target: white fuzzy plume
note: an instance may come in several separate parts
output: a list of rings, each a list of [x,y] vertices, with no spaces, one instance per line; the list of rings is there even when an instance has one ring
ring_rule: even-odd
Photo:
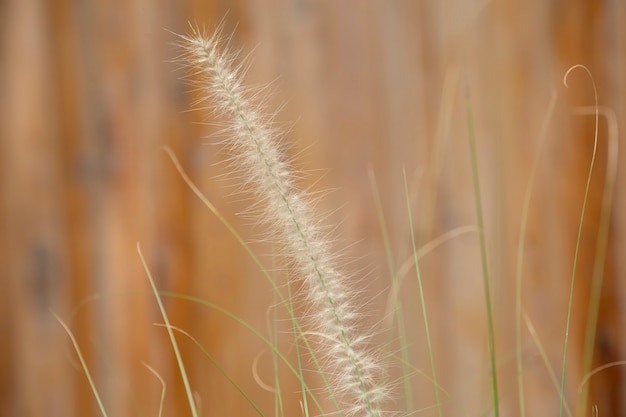
[[[181,36],[185,53],[182,60],[200,80],[194,83],[200,88],[202,98],[226,118],[228,130],[225,142],[232,152],[233,160],[247,187],[251,189],[262,204],[264,222],[271,226],[292,266],[291,273],[302,281],[309,304],[312,332],[321,336],[320,353],[325,359],[326,373],[332,390],[340,405],[340,413],[345,416],[380,416],[388,414],[381,407],[389,392],[382,384],[382,369],[377,357],[367,347],[369,336],[356,326],[357,310],[350,300],[346,276],[337,270],[337,262],[330,245],[313,213],[309,199],[294,185],[290,171],[281,151],[280,132],[272,125],[271,117],[263,114],[252,93],[242,86],[242,67],[232,67],[232,57],[222,49],[220,30],[210,38],[193,29],[191,36]]]

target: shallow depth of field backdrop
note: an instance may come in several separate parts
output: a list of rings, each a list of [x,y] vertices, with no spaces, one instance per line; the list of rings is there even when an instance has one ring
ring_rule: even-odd
[[[160,289],[194,295],[229,309],[266,334],[273,291],[235,240],[187,188],[160,147],[170,145],[194,181],[250,241],[261,232],[237,215],[247,204],[232,194],[232,180],[220,179],[223,155],[215,145],[213,120],[201,112],[187,112],[194,99],[176,63],[175,33],[188,32],[188,21],[211,31],[222,19],[232,47],[254,57],[246,80],[260,85],[276,80],[272,105],[286,104],[277,120],[294,124],[286,137],[288,154],[296,157],[296,168],[306,173],[300,185],[316,190],[338,189],[324,197],[319,209],[334,210],[328,221],[337,224],[338,245],[353,259],[346,267],[364,271],[365,326],[379,326],[381,345],[389,342],[387,301],[391,280],[369,174],[376,178],[391,242],[394,267],[399,270],[412,253],[402,178],[403,166],[408,172],[418,247],[452,230],[463,231],[421,259],[439,382],[457,401],[445,400],[444,415],[480,416],[490,412],[486,316],[472,186],[465,104],[468,91],[474,114],[488,247],[502,413],[508,416],[519,413],[515,372],[515,268],[523,197],[551,98],[556,94],[556,103],[539,160],[530,209],[524,262],[523,307],[536,333],[523,326],[527,415],[558,415],[558,396],[537,346],[539,339],[557,376],[561,375],[566,314],[578,222],[593,144],[594,118],[573,113],[579,106],[593,106],[593,88],[584,70],[573,71],[566,89],[561,81],[569,66],[584,63],[595,77],[600,107],[598,156],[584,227],[574,294],[566,389],[568,403],[573,409],[581,378],[582,351],[611,123],[622,129],[626,111],[626,3],[615,0],[504,0],[336,1],[287,0],[257,1],[133,1],[1,0],[0,13],[0,416],[97,416],[96,403],[66,334],[50,311],[66,320],[78,339],[110,416],[157,416],[160,383],[140,362],[151,364],[167,382],[165,415],[188,415],[188,407],[165,330],[152,324],[161,321],[134,246],[139,241]],[[260,388],[253,372],[263,379],[271,376],[268,350],[244,328],[220,313],[184,300],[166,299],[172,322],[192,334],[271,416],[275,397]],[[625,359],[626,192],[622,152],[613,207],[593,367]],[[251,416],[252,408],[187,338],[178,338],[201,410],[205,416]],[[617,364],[592,377],[589,406],[597,404],[600,417],[626,415],[626,367]],[[429,375],[430,368],[414,271],[408,271],[402,289],[412,363]],[[417,373],[412,379],[415,416],[436,415],[432,384]],[[302,415],[297,395],[287,396],[288,415]],[[285,375],[285,390],[298,391],[298,381]],[[288,335],[283,349],[294,358]],[[257,245],[259,253],[271,253],[271,248]],[[404,406],[399,386],[397,404]]]

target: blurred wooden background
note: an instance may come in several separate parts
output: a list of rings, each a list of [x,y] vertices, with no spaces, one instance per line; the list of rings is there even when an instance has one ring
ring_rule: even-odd
[[[140,364],[146,361],[168,382],[164,415],[189,415],[181,382],[164,329],[151,325],[161,321],[134,246],[139,241],[160,289],[194,295],[229,309],[265,333],[272,290],[233,238],[187,188],[160,147],[170,145],[196,183],[249,240],[259,233],[235,214],[245,208],[220,179],[222,154],[209,136],[216,130],[207,114],[187,112],[193,99],[173,58],[179,55],[172,32],[188,32],[188,21],[210,30],[223,19],[226,33],[234,33],[232,45],[255,57],[247,80],[260,85],[276,80],[275,106],[288,102],[278,121],[295,122],[286,140],[299,169],[310,171],[302,186],[340,189],[324,198],[322,208],[340,207],[329,219],[339,223],[338,236],[356,260],[350,268],[366,268],[373,320],[382,320],[391,280],[368,174],[373,171],[380,191],[397,269],[411,254],[402,175],[405,166],[411,186],[418,244],[423,245],[449,231],[476,224],[471,178],[465,103],[468,90],[475,118],[492,283],[503,416],[519,414],[515,372],[515,276],[522,203],[552,93],[557,101],[540,155],[529,220],[524,261],[523,304],[555,372],[560,379],[566,316],[576,235],[594,136],[594,117],[573,114],[576,107],[594,105],[593,88],[584,70],[574,70],[565,89],[561,79],[572,65],[585,64],[598,86],[598,100],[614,122],[600,116],[598,155],[585,222],[575,286],[566,389],[568,405],[574,410],[583,373],[582,354],[611,128],[626,121],[626,2],[577,0],[314,1],[310,0],[230,1],[1,0],[0,15],[0,416],[98,416],[96,403],[70,342],[50,311],[65,319],[76,336],[110,416],[157,416],[160,382]],[[440,246],[423,259],[428,308],[441,384],[456,400],[445,399],[444,414],[478,416],[490,413],[485,308],[477,233],[464,233]],[[251,333],[216,311],[182,300],[166,299],[172,322],[192,334],[271,416],[274,396],[260,389],[252,374],[255,356],[266,369],[269,355]],[[624,189],[624,156],[621,152],[613,210],[592,367],[625,360],[626,193]],[[205,416],[250,415],[254,411],[189,340],[179,339],[197,398]],[[524,325],[525,402],[528,415],[558,415],[558,396],[533,337]],[[626,415],[625,367],[616,364],[591,378],[591,396],[585,416],[596,403],[601,417]],[[416,287],[409,271],[402,293],[411,331],[411,359],[422,371],[430,370]],[[432,384],[415,375],[414,415],[436,415]],[[302,415],[296,394],[286,399],[290,415]],[[399,389],[397,407],[404,407]]]

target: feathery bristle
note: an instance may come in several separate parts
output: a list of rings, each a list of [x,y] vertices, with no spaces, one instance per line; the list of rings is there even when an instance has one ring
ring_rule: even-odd
[[[201,91],[200,103],[208,105],[228,121],[224,143],[232,153],[232,162],[239,171],[244,186],[252,191],[262,204],[262,220],[269,226],[282,247],[282,251],[292,264],[291,271],[302,282],[309,306],[311,332],[320,335],[320,356],[324,361],[331,389],[339,401],[341,414],[348,416],[378,416],[390,414],[381,410],[389,389],[382,385],[382,365],[368,347],[370,336],[356,326],[358,312],[351,300],[347,276],[338,270],[338,260],[331,249],[331,244],[312,209],[311,200],[301,191],[296,188],[280,143],[281,131],[275,127],[272,116],[263,113],[263,106],[258,104],[258,94],[242,85],[244,67],[233,65],[234,59],[223,46],[224,42],[220,29],[211,38],[193,29],[191,36],[181,36],[184,52],[182,62],[191,69],[193,76],[198,77],[194,84]]]

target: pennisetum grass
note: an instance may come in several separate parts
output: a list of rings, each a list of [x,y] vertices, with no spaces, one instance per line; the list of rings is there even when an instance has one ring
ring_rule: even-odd
[[[226,119],[228,133],[223,143],[232,151],[232,161],[245,184],[262,203],[261,220],[270,226],[290,264],[291,275],[299,279],[304,287],[307,300],[311,304],[309,322],[313,332],[319,336],[321,347],[316,351],[324,360],[329,387],[339,401],[340,413],[346,416],[380,416],[386,414],[383,405],[389,390],[383,383],[383,369],[377,356],[372,353],[368,345],[370,336],[357,327],[358,307],[352,302],[348,276],[338,270],[338,261],[332,252],[330,241],[313,213],[308,197],[295,186],[292,174],[284,157],[280,140],[280,131],[274,127],[271,116],[262,113],[253,93],[241,84],[242,66],[234,67],[232,57],[222,50],[221,31],[209,37],[195,29],[190,36],[181,36],[181,44],[185,51],[182,61],[201,79],[196,84],[205,100]]]
[[[351,417],[375,417],[402,414],[386,408],[390,390],[381,360],[370,344],[373,335],[358,325],[360,303],[350,282],[351,277],[340,270],[339,260],[332,250],[331,241],[313,210],[311,198],[297,188],[281,143],[281,130],[275,127],[271,115],[264,113],[260,92],[251,91],[242,84],[244,64],[234,65],[234,56],[228,52],[220,29],[212,37],[192,28],[190,36],[180,36],[183,52],[179,62],[189,69],[204,102],[227,121],[223,144],[231,151],[231,161],[243,188],[252,192],[260,207],[258,218],[267,225],[279,246],[278,253],[287,260],[288,277],[296,279],[306,297],[308,326],[303,328],[296,314],[292,283],[288,281],[286,296],[279,288],[277,283],[245,241],[190,180],[171,150],[165,149],[182,178],[205,205],[227,228],[252,258],[274,290],[274,304],[286,307],[294,333],[293,345],[297,362],[294,366],[280,350],[278,330],[269,326],[267,337],[240,318],[226,309],[195,297],[158,291],[138,245],[138,250],[176,356],[192,415],[200,416],[175,338],[175,331],[191,340],[250,405],[256,414],[264,416],[263,411],[214,358],[186,331],[170,325],[161,297],[176,297],[204,306],[224,315],[244,327],[265,344],[271,353],[275,402],[275,416],[285,416],[288,412],[283,406],[279,366],[284,366],[299,380],[303,416],[329,415],[306,380],[307,370],[302,358],[307,351],[334,408],[332,415]],[[405,408],[409,415],[418,414],[410,378],[412,374],[421,374],[433,384],[438,416],[444,416],[442,396],[454,403],[455,399],[438,381],[426,307],[427,296],[424,292],[419,264],[422,256],[447,241],[467,232],[477,233],[479,237],[487,321],[492,413],[500,416],[500,395],[497,376],[494,316],[491,298],[489,271],[472,110],[468,92],[466,96],[466,113],[477,224],[453,229],[420,248],[416,246],[406,172],[403,177],[413,257],[398,268],[395,263],[374,174],[370,172],[373,193],[384,242],[392,285],[389,298],[392,331],[396,332],[400,345],[398,361],[402,366]],[[523,203],[520,233],[517,250],[515,316],[517,385],[520,417],[526,416],[524,392],[522,349],[522,318],[547,369],[558,396],[560,414],[573,414],[565,400],[565,376],[574,285],[582,227],[596,153],[599,106],[593,107],[578,108],[577,114],[596,116],[596,138],[585,191],[573,264],[560,382],[550,363],[545,349],[523,307],[521,292],[525,238],[532,189],[538,163],[535,157]],[[607,253],[610,213],[616,174],[617,136],[609,111],[602,109],[609,122],[609,152],[592,283],[592,291],[585,339],[584,374],[575,415],[581,415],[586,407],[588,380],[598,370],[590,370],[604,261]],[[431,370],[431,376],[411,363],[407,333],[410,329],[405,322],[399,295],[403,279],[411,268],[415,268]],[[77,343],[67,325],[55,315],[70,337],[103,416],[108,415]],[[540,147],[545,140],[557,97],[553,93],[540,133]],[[159,417],[162,413],[166,384],[154,369],[144,364],[161,382],[163,388],[159,408]],[[268,322],[277,322],[277,312],[268,315]],[[576,68],[588,69],[574,65],[564,77]],[[605,366],[622,365],[623,360]],[[315,337],[317,345],[310,342],[311,336]]]

